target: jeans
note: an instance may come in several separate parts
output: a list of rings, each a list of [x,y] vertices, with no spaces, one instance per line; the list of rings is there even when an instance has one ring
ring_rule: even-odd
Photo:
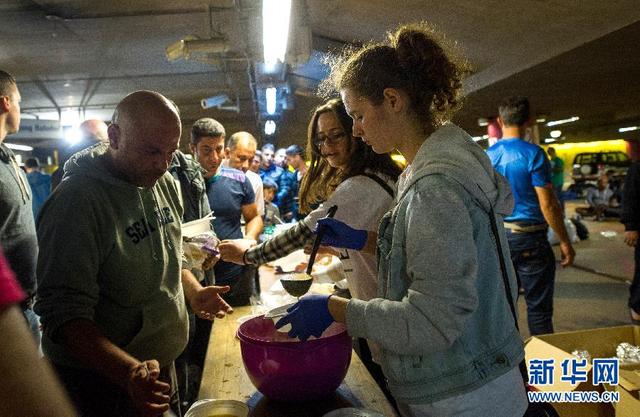
[[[636,244],[634,253],[635,255],[635,269],[633,281],[630,288],[630,295],[628,303],[628,306],[632,309],[637,313],[640,313],[640,244]]]
[[[553,299],[555,279],[555,256],[547,239],[547,230],[528,233],[515,233],[507,228],[507,236],[512,260],[519,284],[524,290],[524,294],[527,307],[527,318],[530,335],[553,333],[552,315],[553,311]]]
[[[201,319],[189,310],[189,338],[187,346],[181,355],[176,359],[175,364],[179,389],[179,394],[181,402],[181,409],[184,415],[188,409],[197,399],[206,354],[213,322],[208,320]]]
[[[527,408],[527,397],[519,368],[517,366],[504,374],[471,391],[450,397],[431,403],[412,404],[399,402],[398,407],[399,412],[402,417],[441,417],[445,416],[468,417],[488,416],[495,417],[507,417],[522,416]]]

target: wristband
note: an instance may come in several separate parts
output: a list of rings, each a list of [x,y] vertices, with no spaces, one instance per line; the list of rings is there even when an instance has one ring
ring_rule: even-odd
[[[244,265],[251,265],[251,264],[247,259],[247,254],[249,249],[246,249],[243,254],[242,260]]]

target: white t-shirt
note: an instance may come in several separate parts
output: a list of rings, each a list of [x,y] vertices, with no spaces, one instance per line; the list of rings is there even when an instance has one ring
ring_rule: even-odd
[[[347,179],[336,188],[328,200],[302,220],[311,230],[315,229],[317,220],[325,216],[328,208],[334,205],[338,207],[335,218],[356,229],[377,232],[380,221],[383,216],[391,207],[393,203],[393,197],[374,180],[366,176],[361,175]],[[367,301],[377,296],[377,263],[375,255],[365,253],[360,251],[334,248],[340,252],[340,257],[351,294],[355,298]],[[395,184],[390,178],[377,175],[382,179],[395,191]]]
[[[263,190],[263,186],[262,181],[259,175],[249,170],[245,173],[251,184],[255,194],[255,202],[257,206],[258,215],[263,216],[265,212],[264,199]]]

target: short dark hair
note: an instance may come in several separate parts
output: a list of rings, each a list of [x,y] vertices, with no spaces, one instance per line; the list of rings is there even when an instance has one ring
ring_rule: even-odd
[[[299,155],[303,157],[304,157],[304,152],[303,148],[300,145],[294,144],[286,148],[286,152],[285,150],[286,155],[290,156]]]
[[[264,151],[266,149],[270,150],[274,152],[275,152],[275,146],[271,143],[266,143],[261,147],[261,151]]]
[[[505,126],[516,126],[520,127],[525,125],[530,120],[530,106],[529,101],[526,97],[516,96],[510,97],[503,100],[499,107],[499,115]]]
[[[8,95],[10,91],[10,87],[17,84],[15,79],[12,75],[7,72],[0,70],[0,96],[4,96]]]
[[[224,138],[226,134],[224,127],[221,123],[211,118],[201,118],[194,123],[191,130],[191,142],[193,145],[197,145],[203,137],[213,137],[215,138],[220,137]]]
[[[273,189],[276,193],[278,190],[278,186],[273,180],[266,178],[263,181],[263,189]]]
[[[25,163],[25,167],[30,168],[37,168],[39,167],[39,163],[38,159],[33,157],[34,158],[30,158],[26,159]]]

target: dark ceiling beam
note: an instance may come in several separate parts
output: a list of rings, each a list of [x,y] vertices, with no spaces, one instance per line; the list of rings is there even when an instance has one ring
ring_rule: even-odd
[[[61,108],[46,87],[43,82],[38,78],[36,78],[32,80],[32,81],[35,85],[42,93],[53,105],[60,117],[61,112]]]
[[[70,80],[75,81],[86,81],[86,82],[99,80],[102,81],[115,81],[133,79],[158,78],[167,77],[172,77],[198,75],[210,75],[213,73],[222,73],[222,71],[201,71],[197,72],[175,73],[160,73],[144,74],[132,75],[110,76],[89,77],[77,78],[72,78],[66,77],[58,79],[47,79],[46,82],[66,82]],[[245,71],[233,71],[240,73]]]
[[[351,43],[343,40],[322,35],[316,33],[312,33],[312,49],[322,52],[333,52],[338,51],[342,49],[347,45],[360,46],[360,43]]]
[[[87,87],[84,92],[80,103],[80,107],[84,110],[97,91],[99,86],[102,84],[102,80],[89,80],[87,83]]]
[[[42,106],[22,107],[21,110],[27,112],[32,112],[52,110],[62,110],[71,108],[75,109],[82,106],[74,105],[64,105],[60,106],[56,104],[53,106]],[[120,103],[114,102],[115,103],[91,104],[87,104],[82,107],[86,109],[109,109],[114,108]],[[196,105],[192,102],[182,101],[177,101],[176,104],[179,107],[199,107],[199,101]],[[250,98],[239,98],[240,104],[254,101]]]
[[[39,6],[40,11],[46,13],[48,19],[71,20],[94,19],[127,18],[125,17],[142,17],[172,15],[199,14],[208,12],[208,8],[204,7],[181,8],[158,10],[145,9],[126,12],[119,11],[114,13],[84,12],[82,6],[74,7],[67,2],[60,4],[46,0],[44,1],[33,1],[33,3]]]

